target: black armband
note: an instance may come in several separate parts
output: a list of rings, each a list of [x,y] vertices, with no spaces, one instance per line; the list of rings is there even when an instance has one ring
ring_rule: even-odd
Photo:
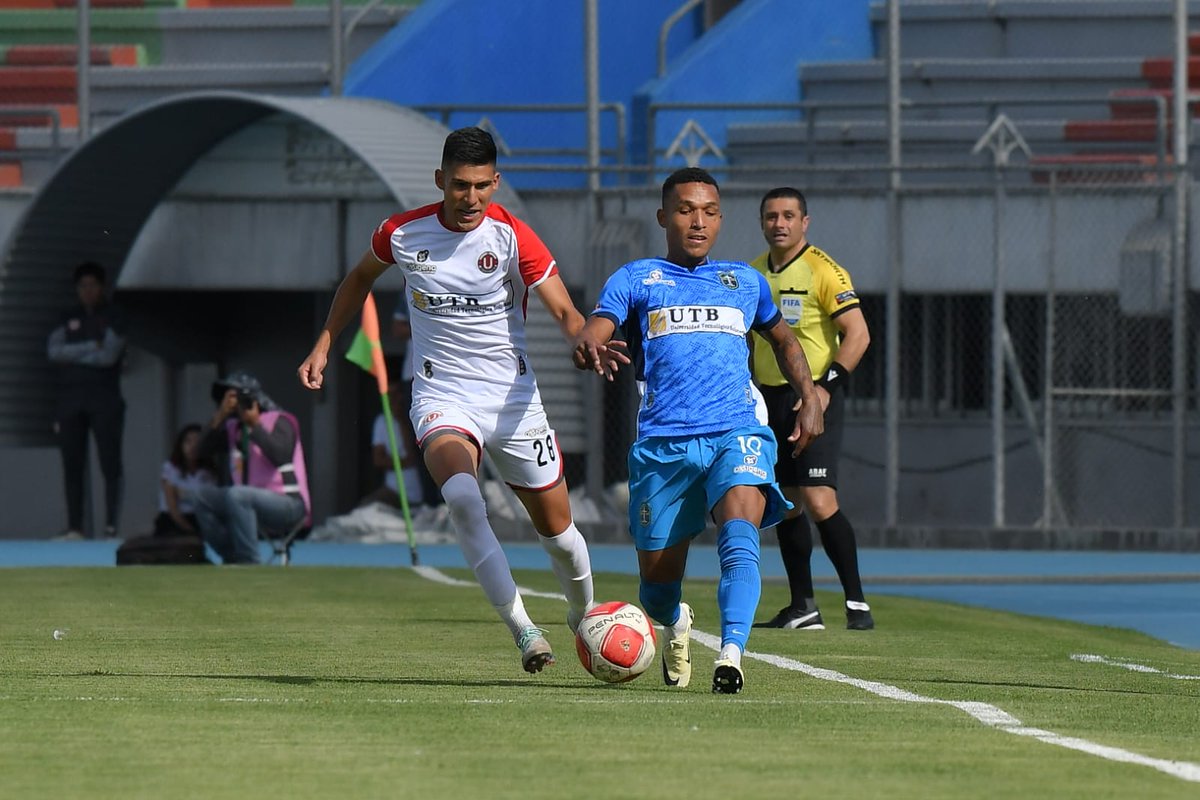
[[[849,371],[842,365],[836,361],[832,361],[825,374],[817,384],[825,388],[831,393],[839,386],[843,384],[849,375]]]

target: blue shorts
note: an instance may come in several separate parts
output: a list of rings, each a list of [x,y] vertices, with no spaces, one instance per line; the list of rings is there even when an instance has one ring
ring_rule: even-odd
[[[792,506],[783,495],[773,476],[778,446],[774,435],[767,426],[750,426],[708,436],[648,437],[635,442],[629,453],[630,487],[630,531],[638,550],[652,551],[661,550],[692,538],[704,530],[711,510],[731,487],[743,485],[760,486],[766,490],[766,506],[760,528],[767,528],[777,524]]]

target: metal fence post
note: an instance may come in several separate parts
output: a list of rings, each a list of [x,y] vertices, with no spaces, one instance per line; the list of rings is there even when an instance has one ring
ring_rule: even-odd
[[[341,0],[330,0],[330,52],[329,87],[331,96],[338,97],[342,95],[343,89],[343,80],[344,58],[343,51],[342,6]]]
[[[897,528],[899,521],[899,469],[900,447],[899,443],[900,381],[900,324],[902,255],[900,207],[899,203],[901,152],[900,107],[900,15],[899,0],[888,0],[888,118],[889,172],[887,203],[888,225],[888,250],[891,260],[887,284],[886,317],[885,413],[886,449],[885,481],[886,507],[885,524],[890,529]]]
[[[585,87],[587,107],[587,201],[585,241],[589,243],[588,254],[593,252],[591,245],[598,222],[597,204],[600,186],[600,140],[598,0],[584,0],[584,31]],[[586,426],[587,447],[586,468],[586,492],[598,508],[603,508],[604,469],[605,453],[603,434],[605,428],[603,390],[593,386],[584,391],[585,419],[595,422]],[[590,288],[595,282],[591,277],[597,270],[597,265],[589,264],[586,285]],[[594,297],[588,296],[584,303],[594,302]],[[594,376],[583,373],[590,383]]]
[[[78,137],[80,145],[90,137],[90,49],[90,0],[78,0],[77,37],[77,91]]]
[[[1172,255],[1172,416],[1173,438],[1172,467],[1172,517],[1175,528],[1182,528],[1185,521],[1186,431],[1187,379],[1186,369],[1187,349],[1187,249],[1190,179],[1188,163],[1191,123],[1189,116],[1188,77],[1188,5],[1186,0],[1176,0],[1174,11],[1174,98],[1175,213]]]
[[[1053,170],[1049,174],[1049,243],[1047,257],[1047,273],[1043,382],[1042,396],[1043,406],[1043,481],[1042,530],[1047,533],[1052,529],[1054,522],[1054,507],[1055,485],[1053,467],[1055,456],[1055,396],[1054,392],[1056,317],[1056,266],[1057,250],[1055,242],[1057,235],[1057,174]]]

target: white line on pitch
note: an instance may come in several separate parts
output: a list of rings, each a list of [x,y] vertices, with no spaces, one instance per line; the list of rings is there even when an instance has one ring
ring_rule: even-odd
[[[1114,660],[1101,655],[1085,654],[1071,654],[1070,659],[1082,663],[1096,663],[1119,667],[1135,672],[1161,675],[1170,679],[1186,681],[1200,680],[1200,675],[1184,675],[1169,673],[1150,666],[1131,662]]]
[[[784,669],[801,672],[815,678],[854,686],[884,698],[906,702],[945,705],[957,708],[986,725],[1011,734],[1030,738],[1114,761],[1143,765],[1191,782],[1200,782],[1200,764],[1155,758],[1109,746],[1036,728],[1027,727],[1018,719],[995,706],[983,702],[951,701],[928,697],[883,683],[854,678],[832,670],[817,667],[784,657],[747,651],[744,656]],[[693,630],[692,637],[711,648],[719,649],[720,639],[709,634]]]
[[[445,585],[478,588],[477,582],[458,579],[447,575],[434,567],[423,565],[412,566],[413,571],[429,580]],[[565,602],[565,597],[562,593],[544,592],[524,587],[518,587],[522,597],[534,597],[559,600]]]
[[[951,706],[964,712],[983,724],[1014,735],[1026,737],[1113,761],[1146,766],[1187,781],[1200,783],[1200,764],[1155,758],[1078,738],[1066,736],[1042,729],[1027,727],[1018,719],[999,708],[983,702],[952,701],[928,697],[880,682],[857,679],[836,671],[817,667],[777,655],[746,651],[745,657],[761,661],[782,669],[799,672],[821,680],[850,685],[887,699],[905,702]],[[476,583],[451,578],[433,567],[413,567],[416,572],[429,579],[449,585],[476,587]],[[720,638],[693,628],[691,637],[699,643],[715,651],[720,650]],[[562,594],[539,592],[518,587],[522,595],[566,600]]]

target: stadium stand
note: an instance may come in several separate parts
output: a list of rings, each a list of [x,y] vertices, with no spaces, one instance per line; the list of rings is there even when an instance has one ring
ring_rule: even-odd
[[[91,125],[95,131],[132,108],[174,93],[204,89],[231,89],[288,95],[316,95],[327,89],[329,77],[328,4],[311,0],[92,0]],[[63,154],[78,141],[76,11],[74,2],[63,0],[0,0],[0,187],[37,186]],[[347,60],[357,57],[407,13],[414,2],[391,0],[367,12],[355,29],[348,48]],[[346,5],[345,15],[357,14],[361,6]]]
[[[1069,2],[1018,2],[1006,0],[984,3],[909,0],[902,4],[901,76],[903,155],[905,164],[991,166],[986,155],[972,154],[972,148],[999,112],[1010,118],[1031,148],[1030,163],[1046,168],[1033,174],[1043,179],[1053,170],[1060,179],[1114,179],[1118,172],[1096,174],[1095,165],[1148,167],[1119,173],[1135,181],[1158,179],[1153,168],[1165,161],[1173,63],[1170,56],[1170,14],[1166,4],[1109,0],[1073,0]],[[735,124],[728,129],[729,162],[748,166],[786,160],[820,165],[879,164],[887,160],[886,4],[872,3],[870,13],[878,54],[871,60],[800,64],[798,72],[803,111],[800,121]],[[1191,58],[1190,80],[1200,79],[1200,58]],[[1063,23],[1069,21],[1073,36],[1062,37]],[[1200,43],[1199,35],[1192,37],[1193,54]]]

